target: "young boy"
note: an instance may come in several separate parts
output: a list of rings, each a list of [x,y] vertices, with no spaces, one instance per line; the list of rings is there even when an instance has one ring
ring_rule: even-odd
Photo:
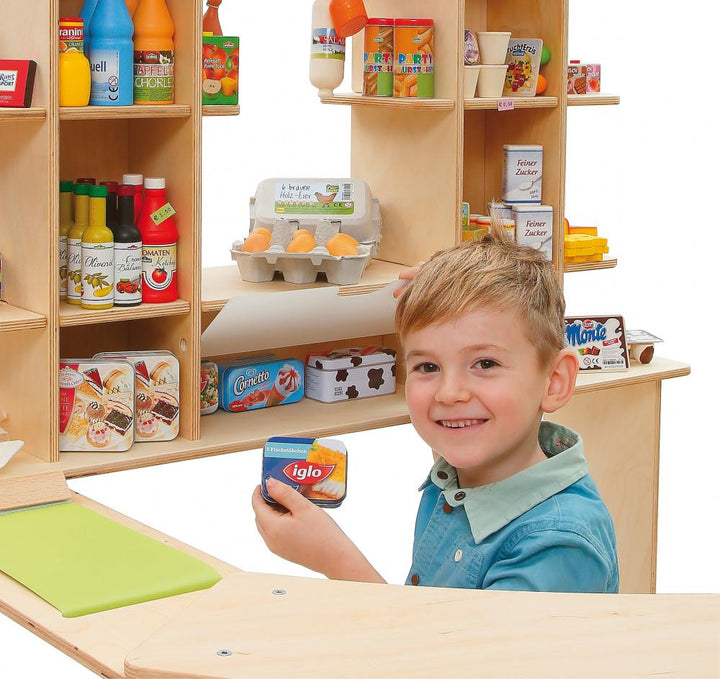
[[[573,392],[578,367],[574,352],[564,344],[564,299],[555,270],[542,253],[507,241],[502,235],[493,233],[481,243],[467,243],[442,252],[409,274],[410,282],[397,301],[396,324],[407,367],[406,398],[412,425],[433,451],[436,460],[424,485],[416,522],[412,565],[406,584],[488,589],[581,592],[618,592],[618,572],[615,536],[612,520],[588,472],[580,437],[569,429],[542,421],[543,414],[556,411],[568,402]],[[278,555],[336,579],[383,582],[382,578],[328,515],[284,483],[268,483],[268,491],[287,511],[279,511],[263,501],[258,488],[253,497],[257,526],[268,547]]]

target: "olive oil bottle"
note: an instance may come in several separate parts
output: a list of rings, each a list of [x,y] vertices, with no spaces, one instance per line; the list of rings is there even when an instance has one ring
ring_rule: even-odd
[[[59,241],[59,292],[61,300],[67,298],[68,271],[67,258],[67,242],[69,230],[73,226],[72,213],[72,205],[73,185],[73,181],[60,181],[60,188]]]
[[[106,203],[108,191],[106,186],[90,186],[89,223],[83,234],[82,241],[82,292],[81,307],[88,309],[107,309],[113,307],[114,269],[114,239],[113,234],[106,224]]]
[[[88,225],[89,197],[89,191],[90,185],[85,183],[76,183],[74,188],[75,202],[75,213],[74,222],[67,233],[67,303],[77,305],[81,305],[82,281],[82,236]]]

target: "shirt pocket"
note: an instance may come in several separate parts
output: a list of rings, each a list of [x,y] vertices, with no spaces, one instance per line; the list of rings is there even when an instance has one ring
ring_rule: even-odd
[[[432,561],[430,577],[431,582],[427,583],[433,586],[474,589],[479,587],[484,559],[483,554],[479,546],[456,535],[455,540],[444,542],[436,552]]]

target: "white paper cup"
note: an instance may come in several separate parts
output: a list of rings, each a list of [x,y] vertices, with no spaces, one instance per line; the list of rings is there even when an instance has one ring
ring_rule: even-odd
[[[511,32],[477,32],[481,64],[504,64],[506,60],[508,46]]]
[[[502,96],[503,89],[507,72],[507,65],[503,64],[497,65],[486,65],[484,64],[479,66],[479,73],[477,89],[477,96],[483,98],[498,98]]]
[[[464,98],[467,99],[474,98],[477,87],[480,65],[466,65],[464,68]]]

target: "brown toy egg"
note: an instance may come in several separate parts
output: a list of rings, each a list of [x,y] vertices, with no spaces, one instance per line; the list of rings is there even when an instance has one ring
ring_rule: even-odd
[[[335,257],[356,255],[358,254],[357,247],[357,241],[349,236],[345,234],[338,233],[328,240],[326,244],[328,251],[331,255]]]
[[[252,234],[256,234],[261,235],[267,239],[269,241],[271,238],[271,233],[267,228],[263,227],[258,227],[254,229],[253,228]]]
[[[305,229],[298,229],[292,233],[292,239],[295,239],[296,237],[303,236],[308,236],[312,238],[314,238],[312,233],[309,230]]]
[[[260,252],[268,249],[270,238],[264,236],[264,234],[253,231],[244,242],[241,248],[242,251],[251,253]]]
[[[300,234],[292,239],[291,243],[287,246],[287,253],[306,253],[311,251],[317,244],[311,234]]]

